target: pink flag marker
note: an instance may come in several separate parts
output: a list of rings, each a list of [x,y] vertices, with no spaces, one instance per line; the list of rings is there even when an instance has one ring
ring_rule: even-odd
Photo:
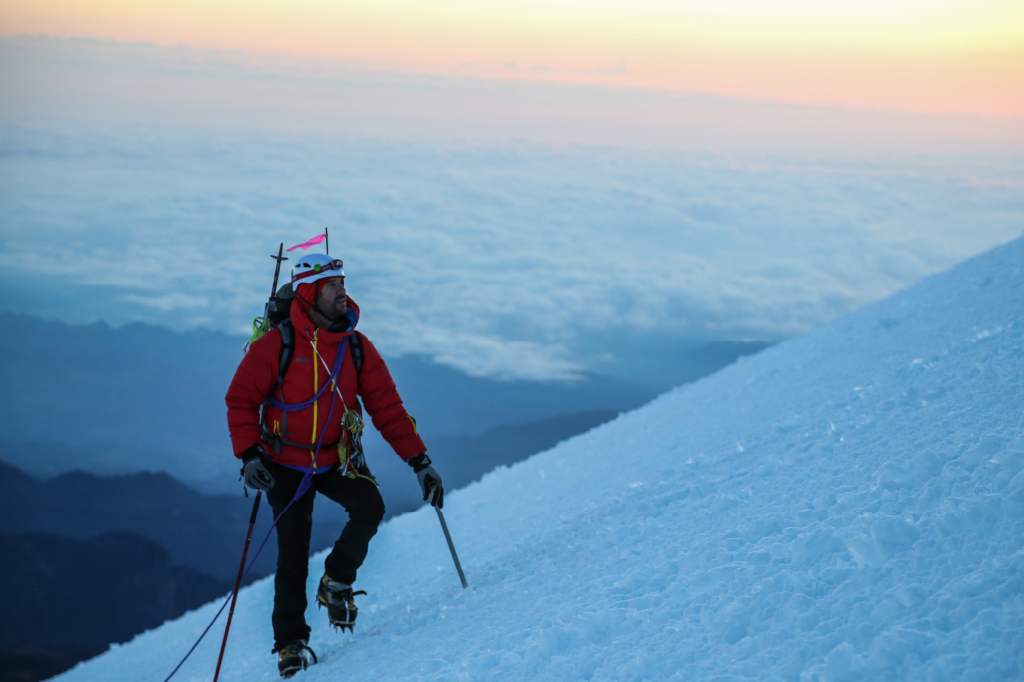
[[[288,252],[292,251],[296,249],[300,249],[305,250],[324,241],[326,234],[321,234],[303,243],[293,246],[286,250]]]

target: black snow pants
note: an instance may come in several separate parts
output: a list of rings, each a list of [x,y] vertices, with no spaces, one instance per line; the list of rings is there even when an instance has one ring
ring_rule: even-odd
[[[328,472],[314,475],[311,487],[281,517],[277,525],[278,555],[273,615],[272,619],[276,650],[296,640],[308,640],[310,631],[304,616],[307,607],[306,588],[314,498],[318,492],[344,507],[349,515],[349,519],[325,562],[325,572],[333,580],[349,584],[355,583],[357,570],[365,560],[370,540],[375,534],[385,512],[384,503],[376,485],[366,478],[348,478],[336,467]],[[272,462],[270,468],[276,484],[266,493],[276,518],[294,497],[304,473]]]

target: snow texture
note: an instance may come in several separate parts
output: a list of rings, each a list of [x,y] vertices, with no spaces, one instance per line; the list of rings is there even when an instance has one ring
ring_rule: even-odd
[[[448,496],[445,512],[471,588],[462,591],[435,515],[429,508],[394,518],[376,536],[357,585],[366,591],[355,635],[336,634],[313,605],[307,613],[320,663],[295,680],[666,680],[834,682],[860,680],[998,680],[1024,677],[1024,422],[1021,374],[1024,357],[1024,240],[1017,240],[891,297],[668,394],[629,414]],[[208,605],[71,670],[59,680],[163,680],[209,621],[218,605]],[[269,578],[241,592],[221,680],[277,680],[270,624],[273,587]],[[222,633],[221,621],[175,678],[181,682],[211,679]],[[324,555],[311,560],[310,603]]]

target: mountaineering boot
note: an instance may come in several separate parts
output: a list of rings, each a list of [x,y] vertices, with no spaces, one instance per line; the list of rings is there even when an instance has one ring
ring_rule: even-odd
[[[282,677],[286,678],[290,678],[297,672],[305,669],[318,662],[315,652],[307,646],[306,642],[302,640],[297,640],[283,647],[278,651],[279,655],[279,670]]]
[[[320,606],[326,606],[328,610],[329,622],[337,628],[352,630],[358,611],[353,598],[357,594],[367,594],[363,591],[353,592],[351,585],[332,580],[325,573],[320,582],[317,592],[317,600]]]

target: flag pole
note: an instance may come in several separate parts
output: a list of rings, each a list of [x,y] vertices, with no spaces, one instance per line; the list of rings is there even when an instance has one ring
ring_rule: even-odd
[[[325,226],[325,238],[326,252],[329,256],[329,241],[328,230]]]

